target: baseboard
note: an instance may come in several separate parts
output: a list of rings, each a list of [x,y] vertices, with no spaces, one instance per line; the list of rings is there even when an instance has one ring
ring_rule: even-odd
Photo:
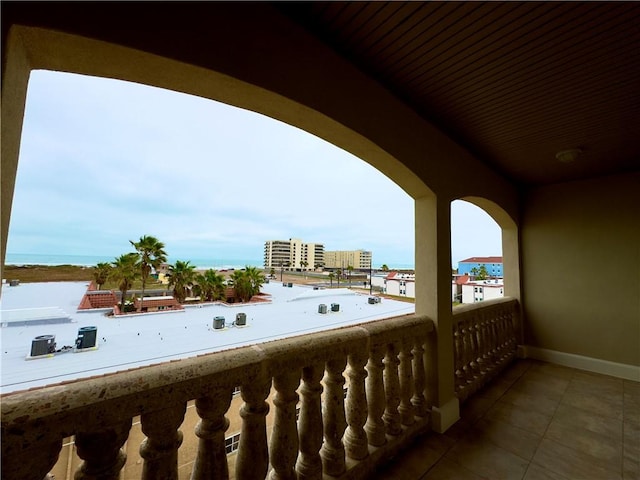
[[[519,356],[535,359],[569,367],[612,376],[624,379],[640,382],[640,366],[631,365],[619,363],[563,352],[525,345],[519,347]]]
[[[433,430],[438,433],[443,433],[447,430],[460,419],[460,410],[458,398],[454,397],[448,402],[440,407],[432,407],[431,418]]]

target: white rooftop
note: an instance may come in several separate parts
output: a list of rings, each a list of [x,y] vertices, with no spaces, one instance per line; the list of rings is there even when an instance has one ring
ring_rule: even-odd
[[[302,286],[284,287],[280,282],[265,284],[261,291],[271,295],[272,303],[263,304],[226,306],[219,304],[191,306],[182,311],[162,312],[131,316],[107,317],[104,311],[76,311],[87,286],[87,282],[57,282],[53,283],[24,283],[14,287],[3,285],[0,315],[15,318],[16,313],[6,312],[22,310],[18,318],[36,318],[39,309],[70,317],[71,323],[31,324],[24,322],[0,328],[0,394],[92,376],[115,372],[257,343],[385,318],[414,313],[414,304],[385,299],[381,303],[368,304],[368,295],[356,293],[346,288],[319,290]],[[58,350],[64,346],[74,346],[79,327],[97,326],[97,349],[78,353],[70,352],[26,360],[30,354],[32,339],[42,335],[55,335]],[[240,327],[231,326],[238,312],[246,313],[246,326]],[[226,327],[220,330],[213,329],[214,316],[224,316]],[[328,314],[317,313],[319,304],[327,304]],[[331,312],[332,303],[339,304],[339,312]],[[30,308],[35,312],[31,317],[26,313]]]

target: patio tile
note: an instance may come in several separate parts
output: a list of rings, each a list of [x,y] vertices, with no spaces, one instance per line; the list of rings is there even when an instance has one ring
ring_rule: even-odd
[[[507,402],[499,401],[487,413],[486,418],[490,420],[499,420],[528,431],[541,437],[546,430],[551,420],[552,415],[525,409]]]
[[[603,415],[573,407],[569,405],[560,404],[553,417],[554,422],[585,428],[591,432],[597,433],[608,437],[615,441],[619,441],[622,437],[623,427],[622,422]]]
[[[539,447],[533,459],[534,463],[546,469],[564,476],[570,479],[593,480],[616,480],[622,478],[621,467],[620,463],[615,469],[609,468],[602,464],[600,460],[576,449],[565,446],[549,439],[544,438],[541,442]]]
[[[531,463],[528,468],[523,480],[572,480],[559,474],[548,470],[538,465]]]
[[[483,441],[488,441],[514,454],[527,460],[531,460],[533,457],[542,437],[534,434],[528,431],[497,420],[492,421],[483,419],[475,426],[470,435],[475,435]]]
[[[520,479],[523,477],[529,462],[526,460],[481,438],[473,437],[462,440],[449,451],[445,456],[446,459],[452,460],[478,475],[492,479]]]
[[[570,448],[576,449],[597,459],[600,465],[612,470],[619,469],[622,461],[622,437],[615,440],[608,436],[601,435],[590,431],[582,427],[564,424],[556,421],[552,421],[548,428],[544,438],[551,440]]]
[[[432,468],[422,480],[483,480],[484,477],[482,477],[472,472],[463,466],[444,457],[437,465]],[[397,477],[397,479],[403,479],[408,477]]]

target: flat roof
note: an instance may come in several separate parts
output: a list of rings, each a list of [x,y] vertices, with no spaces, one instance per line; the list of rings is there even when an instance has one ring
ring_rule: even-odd
[[[76,310],[88,286],[88,282],[54,282],[50,283],[23,283],[14,287],[5,285],[2,290],[1,316],[7,310],[49,308],[60,309],[72,318],[70,323],[25,325],[0,328],[1,361],[0,380],[0,394],[2,394],[141,367],[223,350],[370,321],[415,313],[415,304],[386,299],[376,304],[368,304],[368,296],[345,288],[316,290],[306,286],[283,287],[282,283],[273,282],[263,285],[262,292],[271,295],[272,303],[240,304],[204,304],[185,306],[185,310],[153,313],[141,315],[110,317],[104,311]],[[58,350],[64,346],[74,346],[79,327],[97,326],[97,349],[76,353],[70,352],[26,360],[31,352],[32,339],[42,335],[54,335]],[[236,313],[246,313],[246,326],[237,327],[232,326]],[[213,329],[213,318],[217,316],[225,316],[225,328],[220,330]],[[327,304],[328,314],[317,313],[319,304]],[[331,312],[332,303],[339,303],[339,312]]]

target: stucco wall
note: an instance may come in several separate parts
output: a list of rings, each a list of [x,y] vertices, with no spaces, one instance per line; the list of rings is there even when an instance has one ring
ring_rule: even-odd
[[[524,291],[525,341],[527,345],[631,365],[640,365],[640,199],[640,173],[557,185],[535,189],[528,194],[523,213],[522,234],[522,271]]]

